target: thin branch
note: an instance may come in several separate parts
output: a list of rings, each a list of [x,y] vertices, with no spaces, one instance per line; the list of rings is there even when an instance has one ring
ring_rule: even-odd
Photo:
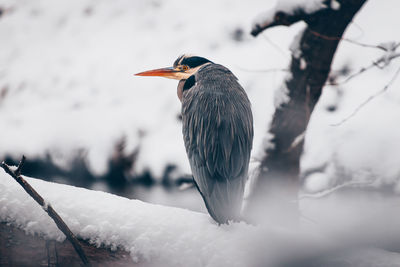
[[[329,195],[341,189],[351,187],[361,187],[372,186],[370,185],[374,182],[372,181],[365,182],[355,181],[350,181],[352,182],[347,182],[339,185],[330,189],[318,193],[312,194],[303,194],[298,197],[298,201],[305,199],[318,199]]]
[[[367,67],[363,67],[358,71],[352,74],[347,77],[343,81],[337,82],[327,83],[324,85],[330,85],[335,86],[342,85],[346,83],[352,79],[365,72],[373,68],[373,67],[377,67],[381,69],[384,67],[380,66],[381,63],[386,61],[387,62],[400,57],[400,53],[396,53],[394,54],[393,54],[388,57],[383,56],[378,59],[379,60],[374,61],[369,65]]]
[[[362,43],[351,39],[345,38],[342,39],[342,40],[359,46],[369,48],[379,49],[384,51],[387,52],[388,50],[387,48],[381,45],[374,45]]]
[[[316,14],[320,12],[320,10],[318,10],[313,13],[308,14],[304,10],[298,9],[294,14],[283,12],[285,11],[279,11],[275,9],[270,11],[265,14],[265,12],[259,15],[260,19],[258,19],[258,22],[254,23],[251,30],[251,34],[255,37],[265,30],[269,28],[282,25],[285,26],[289,26],[299,21],[305,20],[310,17],[312,17]]]
[[[358,39],[362,38],[365,34],[365,33],[362,27],[359,25],[353,20],[351,21],[351,25],[358,29],[360,33],[359,36],[355,37],[352,37],[352,39]]]
[[[21,175],[21,171],[26,159],[27,158],[23,155],[21,160],[14,173],[15,173],[16,176],[20,176]]]
[[[59,229],[63,232],[72,245],[85,266],[91,266],[91,265],[86,256],[79,242],[75,236],[66,224],[58,214],[47,201],[44,200],[42,196],[40,196],[24,178],[20,175],[22,167],[25,161],[25,156],[23,156],[18,166],[14,172],[5,162],[1,162],[1,167],[20,184],[23,188],[47,213],[54,221]]]
[[[262,35],[261,36],[273,47],[282,55],[286,58],[292,58],[293,56],[291,52],[292,51],[286,51],[282,49],[282,48],[271,40],[264,34]]]
[[[360,70],[352,74],[347,77],[343,81],[337,82],[326,83],[325,85],[329,85],[336,86],[342,85],[346,83],[352,79],[365,72],[368,70],[369,70],[376,66],[375,62],[373,62],[373,63],[366,67],[363,67],[359,69]]]
[[[388,90],[388,89],[396,79],[398,76],[400,72],[400,68],[398,68],[395,74],[389,82],[389,83],[385,85],[383,89],[379,91],[372,95],[363,102],[349,115],[338,123],[331,124],[331,126],[339,126],[347,121],[351,118],[355,116],[363,107],[374,99],[378,96],[382,94]]]
[[[333,41],[345,41],[350,43],[356,45],[367,48],[372,48],[382,50],[386,52],[388,52],[391,50],[393,51],[397,49],[398,46],[399,48],[400,43],[394,43],[394,45],[393,46],[389,48],[381,44],[382,45],[374,45],[362,43],[348,38],[344,38],[335,36],[330,36],[324,35],[315,31],[311,30],[310,31],[311,33],[316,36],[326,40]]]

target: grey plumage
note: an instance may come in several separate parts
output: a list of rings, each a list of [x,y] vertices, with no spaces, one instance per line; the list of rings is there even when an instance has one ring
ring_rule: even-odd
[[[186,149],[195,183],[203,198],[210,214],[214,220],[221,224],[226,223],[230,220],[239,220],[245,184],[247,179],[250,154],[253,138],[253,121],[250,102],[244,90],[238,82],[236,77],[224,66],[216,64],[205,58],[197,56],[182,55],[174,62],[173,67],[155,69],[135,74],[139,76],[156,76],[179,80],[177,94],[182,103],[183,134]]]
[[[237,81],[236,77],[226,68],[221,65],[210,63],[201,67],[195,74],[195,84],[190,88],[184,91],[182,95],[182,113],[184,142],[195,182],[205,202],[210,215],[219,223],[226,223],[230,220],[238,220],[240,215],[245,183],[247,179],[250,154],[253,137],[253,121],[250,103],[244,90]]]

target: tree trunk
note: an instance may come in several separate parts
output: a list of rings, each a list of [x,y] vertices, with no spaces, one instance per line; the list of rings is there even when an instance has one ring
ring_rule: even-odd
[[[271,146],[266,148],[265,155],[261,162],[259,170],[248,205],[248,215],[255,220],[267,220],[278,219],[279,223],[297,220],[297,196],[299,185],[299,162],[303,147],[303,140],[296,144],[295,140],[303,134],[306,129],[311,114],[319,98],[330,71],[332,60],[340,40],[346,28],[363,5],[366,0],[337,0],[340,4],[339,9],[327,8],[319,10],[311,14],[306,14],[300,11],[294,14],[286,14],[277,10],[273,22],[255,26],[251,34],[256,35],[267,28],[279,25],[289,25],[301,20],[306,22],[307,26],[299,38],[295,38],[293,45],[297,51],[293,51],[290,67],[290,74],[283,85],[288,91],[289,101],[277,107],[269,131],[272,135]]]

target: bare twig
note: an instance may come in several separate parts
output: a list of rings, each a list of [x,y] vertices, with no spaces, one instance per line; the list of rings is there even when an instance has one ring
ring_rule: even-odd
[[[318,193],[312,194],[303,194],[298,197],[298,201],[305,199],[316,199],[324,197],[329,195],[339,190],[344,188],[355,187],[361,187],[372,186],[370,185],[374,182],[372,181],[365,182],[355,181],[349,181],[351,182],[347,182],[334,187],[323,191]]]
[[[363,47],[368,48],[372,48],[382,50],[386,52],[387,52],[392,49],[393,50],[397,49],[397,48],[400,44],[400,43],[394,43],[394,45],[393,46],[389,48],[384,45],[375,45],[363,43],[356,41],[352,39],[339,37],[335,36],[329,36],[321,34],[315,31],[310,30],[310,32],[316,36],[326,40],[334,41],[335,40],[339,41],[339,40],[348,42],[349,43]]]
[[[398,68],[395,74],[389,82],[389,83],[384,86],[383,89],[382,89],[369,97],[363,102],[349,115],[345,118],[341,120],[341,121],[337,123],[331,124],[331,126],[338,126],[344,123],[354,116],[367,104],[378,96],[382,94],[387,91],[387,90],[397,78],[400,72],[400,68]]]
[[[22,168],[25,162],[26,158],[24,155],[23,155],[21,160],[18,166],[17,167],[17,168],[14,173],[15,173],[16,176],[20,176]]]
[[[365,72],[375,67],[381,68],[383,68],[379,65],[383,62],[392,60],[400,57],[400,53],[395,53],[387,57],[383,56],[378,59],[379,60],[374,61],[369,65],[365,67],[360,68],[358,71],[352,74],[347,77],[342,81],[338,82],[327,83],[324,85],[330,85],[335,86],[342,85],[348,82],[352,79]]]
[[[20,174],[21,170],[26,158],[23,156],[18,166],[14,172],[5,162],[1,162],[1,167],[20,184],[23,188],[47,213],[54,221],[59,229],[63,232],[72,245],[85,266],[91,266],[91,265],[86,256],[78,240],[55,210],[54,210],[50,204],[43,199],[32,187]]]
[[[264,34],[262,36],[264,39],[265,40],[273,47],[282,55],[286,58],[291,58],[291,56],[293,56],[291,52],[292,51],[287,51],[283,50],[283,49]]]
[[[347,77],[343,81],[337,82],[326,83],[325,85],[330,85],[335,86],[342,85],[346,83],[352,79],[376,66],[376,64],[374,61],[373,63],[366,67],[363,67],[361,68],[356,72],[352,74]]]
[[[374,45],[362,43],[348,38],[343,38],[342,40],[359,46],[369,48],[379,49],[385,51],[385,52],[389,50],[385,47],[381,45]]]
[[[365,32],[362,27],[353,20],[351,21],[351,25],[358,29],[360,33],[359,36],[355,37],[352,37],[352,39],[357,39],[362,38],[365,34]]]

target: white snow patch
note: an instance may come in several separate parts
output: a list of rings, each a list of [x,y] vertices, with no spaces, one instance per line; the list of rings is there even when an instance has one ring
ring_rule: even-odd
[[[282,11],[289,14],[293,14],[296,10],[300,9],[304,10],[307,14],[313,13],[321,9],[323,9],[327,8],[326,3],[325,5],[325,0],[279,0],[276,5],[275,10],[280,11]]]
[[[275,91],[274,96],[274,104],[275,108],[279,108],[280,106],[289,102],[290,100],[289,94],[289,90],[286,85],[286,81],[290,79],[291,79],[291,74],[288,74],[285,79],[285,80],[279,89]]]
[[[302,56],[300,59],[300,64],[299,68],[302,70],[305,70],[307,66],[307,64],[304,58]]]
[[[330,7],[334,10],[339,10],[341,6],[341,4],[336,0],[331,0]]]
[[[289,48],[293,57],[297,59],[300,59],[301,57],[301,52],[302,54],[300,47],[301,38],[302,38],[304,31],[306,28],[306,24],[303,22],[302,22],[299,30],[292,41],[292,42]]]
[[[321,9],[327,8],[327,6],[324,2],[325,0],[276,0],[276,5],[268,10],[257,15],[253,22],[253,25],[262,25],[266,24],[266,25],[270,24],[274,21],[274,17],[277,12],[283,12],[289,15],[293,15],[299,10],[303,10],[306,14],[310,14],[315,12]]]
[[[42,205],[42,209],[47,212],[50,204],[47,200],[44,199],[44,204]]]

